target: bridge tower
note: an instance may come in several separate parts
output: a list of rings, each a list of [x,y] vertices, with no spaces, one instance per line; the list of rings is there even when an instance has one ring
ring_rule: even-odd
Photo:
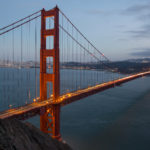
[[[56,102],[60,95],[60,86],[59,67],[59,10],[57,6],[53,9],[48,11],[45,11],[44,8],[41,12],[41,40],[40,59],[40,100],[42,101],[47,99],[47,83],[50,82],[52,83],[52,89],[53,101]],[[40,127],[43,132],[51,134],[53,138],[60,139],[60,105],[58,104],[53,104],[51,108],[47,108],[44,112],[40,114]],[[46,65],[47,63],[46,59],[49,57],[53,58],[53,73],[47,73],[47,69]],[[50,18],[48,17],[53,17],[54,21],[54,28],[52,29],[46,29],[46,18]],[[47,44],[46,37],[51,36],[53,39],[53,49],[46,49],[46,42]]]

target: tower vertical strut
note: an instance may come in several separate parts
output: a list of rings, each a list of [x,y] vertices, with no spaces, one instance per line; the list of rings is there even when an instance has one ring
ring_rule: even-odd
[[[53,101],[56,102],[60,95],[60,84],[59,65],[59,10],[57,6],[55,8],[49,11],[45,11],[44,8],[41,12],[41,40],[40,59],[40,100],[42,101],[47,99],[47,90],[48,92],[47,83],[50,82],[52,83],[52,91]],[[60,105],[58,104],[53,104],[51,108],[46,108],[46,109],[43,114],[42,112],[40,115],[40,127],[42,131],[46,133],[50,133],[52,136],[52,137],[60,140],[61,139],[60,132]],[[53,58],[53,69],[53,73],[47,73],[47,58],[49,57]],[[46,18],[49,18],[52,17],[54,18],[54,28],[52,29],[46,29]],[[52,49],[47,49],[46,46],[46,37],[47,37],[50,36],[53,38],[53,44]]]

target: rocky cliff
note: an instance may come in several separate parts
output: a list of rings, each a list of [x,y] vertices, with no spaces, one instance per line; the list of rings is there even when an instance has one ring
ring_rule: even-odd
[[[68,145],[51,138],[49,135],[45,134],[38,129],[32,125],[28,123],[23,123],[17,120],[11,120],[5,119],[7,120],[0,120],[0,150],[71,150],[71,149]]]

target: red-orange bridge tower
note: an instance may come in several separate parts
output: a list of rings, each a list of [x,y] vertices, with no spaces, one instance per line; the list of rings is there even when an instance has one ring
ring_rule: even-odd
[[[52,87],[53,102],[55,102],[55,100],[59,98],[60,94],[60,84],[59,65],[59,11],[58,7],[55,7],[55,8],[49,11],[45,11],[44,8],[41,13],[41,41],[40,60],[40,100],[42,101],[47,99],[47,91],[48,93],[47,86],[47,82],[51,82],[52,83]],[[53,138],[60,139],[60,104],[53,104],[51,108],[46,110],[43,115],[40,116],[40,127],[43,132],[47,133],[51,133]],[[46,61],[48,56],[53,58],[53,73],[47,73],[46,67],[47,61]],[[54,28],[52,29],[46,29],[46,18],[48,18],[49,17],[53,17],[54,21]],[[53,47],[53,49],[46,49],[46,37],[47,37],[50,36],[53,38],[53,45],[50,47]]]

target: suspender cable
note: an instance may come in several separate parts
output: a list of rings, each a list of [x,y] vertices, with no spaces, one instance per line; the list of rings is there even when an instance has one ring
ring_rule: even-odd
[[[30,87],[30,69],[28,69],[28,89],[29,87],[28,92],[28,97],[29,103],[31,98]],[[30,21],[29,22],[29,54],[28,52],[29,62],[30,60]],[[29,19],[30,20],[30,16]]]
[[[21,28],[21,69],[22,67],[22,61],[23,49],[23,36],[22,25]]]
[[[61,43],[62,55],[61,68],[64,69],[62,68],[64,63],[63,60],[64,62],[64,57],[63,59],[64,55],[64,49],[63,45],[64,47],[63,41],[64,43],[63,38],[63,32],[61,29]],[[60,82],[61,80],[61,87],[60,85],[61,89],[61,94],[63,94],[64,78],[63,80],[64,75],[64,71],[62,71],[62,73],[60,77],[61,78]],[[62,25],[63,27],[63,17],[61,14],[61,19]]]
[[[19,104],[20,106],[20,99],[21,101],[22,97],[23,92],[22,94],[23,90],[23,76],[22,67],[23,61],[22,63],[23,59],[22,61],[23,49],[23,36],[22,25],[21,28],[21,62],[20,66],[21,70],[21,78],[20,79],[21,85],[20,89],[21,89],[20,95]]]
[[[35,19],[35,99],[37,99],[37,24],[36,26],[37,22],[37,19]]]
[[[72,48],[71,46],[72,52],[70,53],[72,53],[70,57],[72,58],[71,60],[72,62],[72,66],[73,64],[73,49],[74,51],[73,46],[73,39],[71,43],[72,44]],[[73,89],[74,82],[73,78],[74,80],[74,70],[73,67],[71,73],[72,71],[72,79],[73,77],[72,82],[72,91],[74,88]],[[71,33],[72,31],[72,36],[73,36],[73,26],[71,30],[72,30]]]
[[[14,29],[12,32],[12,39],[13,45],[12,43],[13,49],[13,55],[12,53],[13,60],[12,58],[13,62],[13,66],[14,64]]]
[[[76,64],[77,66],[75,67],[78,67],[78,50],[77,52],[78,48],[78,45],[76,43]],[[76,90],[78,90],[78,69],[76,72]],[[76,31],[76,39],[78,39],[78,33]]]
[[[79,52],[80,50],[79,56],[79,60],[80,64],[79,68],[80,74],[80,88],[82,88],[82,84],[81,86],[82,81],[81,83],[82,78],[82,74],[81,70],[82,72],[81,67],[81,47],[79,47]]]

